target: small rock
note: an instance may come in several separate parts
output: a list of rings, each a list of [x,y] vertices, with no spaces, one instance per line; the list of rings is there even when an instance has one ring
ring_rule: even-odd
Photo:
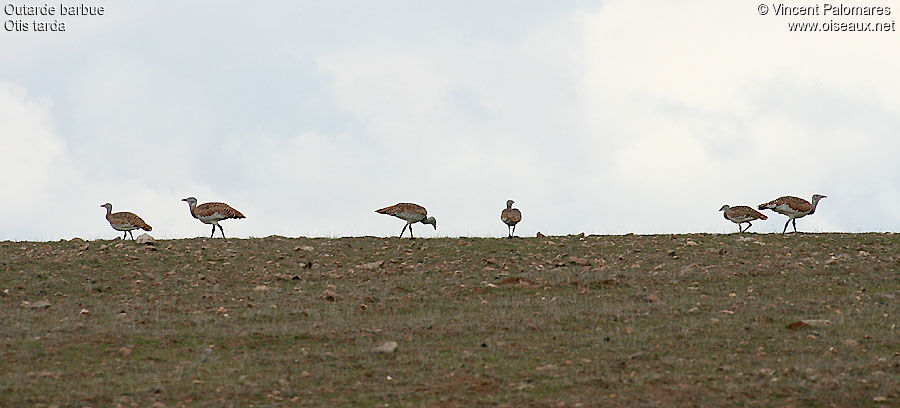
[[[332,302],[336,301],[336,293],[331,290],[324,290],[322,294],[322,299],[328,301]]]
[[[153,245],[155,244],[155,240],[152,236],[147,233],[142,233],[142,234],[138,236],[135,240],[136,243],[141,244]]]
[[[651,303],[657,302],[659,301],[659,297],[657,294],[653,293],[651,293],[644,298],[644,301]]]
[[[27,301],[23,301],[22,304],[23,307],[34,308],[34,309],[41,308],[49,308],[52,304],[46,299],[42,300],[41,300],[31,303]]]
[[[311,246],[305,245],[301,246],[297,246],[292,250],[297,251],[312,251],[315,249]]]
[[[382,353],[387,354],[394,353],[398,347],[398,343],[395,341],[388,341],[379,346],[372,349],[372,352],[377,353]]]
[[[866,251],[862,250],[861,249],[858,253],[858,256],[862,257],[866,257],[870,255],[870,253]]]
[[[536,235],[537,238],[545,238],[546,236],[540,232],[537,232]]]
[[[694,246],[699,245],[696,242],[690,239],[689,238],[686,242],[686,245],[690,246]]]
[[[831,325],[833,323],[829,320],[815,319],[808,319],[796,321],[788,325],[787,328],[792,329],[796,329],[808,327],[826,327]]]
[[[269,287],[265,285],[258,285],[251,290],[254,292],[259,292],[268,291],[269,289]]]
[[[101,250],[101,251],[109,248],[109,246],[105,244],[101,244],[98,249]]]
[[[80,311],[80,314],[85,315],[89,314],[90,313],[88,309],[84,308]]]
[[[576,265],[583,266],[590,266],[591,262],[588,260],[584,258],[574,257],[570,257],[568,261]]]
[[[71,239],[70,242],[85,242],[84,239],[83,239],[79,237],[75,237]]]
[[[357,269],[366,270],[373,270],[375,269],[382,268],[385,261],[381,260],[377,261],[363,264],[357,266]]]

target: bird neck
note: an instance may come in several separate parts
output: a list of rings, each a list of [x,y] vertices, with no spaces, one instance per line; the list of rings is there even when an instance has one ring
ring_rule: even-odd
[[[105,207],[107,211],[106,214],[107,218],[108,217],[110,216],[112,212],[111,210],[111,206],[107,207]]]
[[[817,205],[820,199],[818,198],[814,198],[812,201],[812,208],[808,215],[814,214],[816,210]]]
[[[512,209],[513,203],[507,203],[507,204],[506,208],[508,209]]]

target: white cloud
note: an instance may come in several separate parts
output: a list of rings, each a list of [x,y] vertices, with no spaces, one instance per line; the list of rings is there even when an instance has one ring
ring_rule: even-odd
[[[231,203],[249,217],[224,225],[228,236],[397,234],[403,223],[373,213],[377,208],[400,201],[420,201],[440,220],[437,233],[418,228],[421,235],[505,235],[498,211],[512,197],[525,214],[519,233],[731,232],[733,228],[716,211],[723,203],[755,205],[782,195],[828,194],[816,215],[802,221],[803,230],[896,230],[900,225],[896,184],[900,99],[899,60],[892,56],[898,37],[891,33],[788,33],[786,18],[758,15],[754,6],[710,1],[611,0],[589,10],[556,5],[547,13],[529,13],[511,5],[502,18],[478,14],[481,4],[435,5],[388,3],[378,7],[267,2],[251,9],[202,3],[171,8],[149,5],[121,6],[102,23],[53,43],[15,36],[16,63],[0,68],[0,103],[4,144],[14,147],[2,166],[24,170],[20,179],[5,181],[8,191],[44,198],[35,206],[16,206],[16,214],[58,213],[77,205],[67,222],[24,222],[2,238],[52,238],[69,235],[108,236],[97,204],[111,200],[117,209],[138,211],[164,237],[203,236],[208,228],[188,216],[182,197]],[[783,217],[775,215],[753,231],[780,231]],[[155,24],[147,21],[168,21],[167,29],[145,35]],[[240,30],[221,25],[221,21],[240,21]]]

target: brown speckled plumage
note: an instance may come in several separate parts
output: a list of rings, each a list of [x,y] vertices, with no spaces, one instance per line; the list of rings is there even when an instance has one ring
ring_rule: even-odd
[[[817,194],[812,196],[812,203],[801,198],[790,196],[783,196],[764,204],[760,204],[758,207],[760,210],[769,209],[789,217],[783,229],[783,235],[786,231],[788,224],[793,223],[794,228],[794,232],[797,232],[796,223],[796,219],[815,213],[818,202],[827,196]]]
[[[399,203],[394,205],[383,208],[375,211],[378,213],[395,216],[402,219],[399,215],[404,213],[421,215],[424,219],[427,215],[427,210],[423,207],[417,204],[411,203]]]
[[[777,209],[780,206],[787,205],[792,210],[798,213],[809,213],[813,208],[812,204],[804,199],[792,196],[783,196],[764,204],[760,204],[758,208],[761,210],[766,209],[772,209],[779,213],[783,213]]]
[[[246,218],[242,213],[227,204],[219,202],[210,202],[198,205],[192,209],[192,214],[196,218],[212,216],[217,213],[218,213],[225,217],[222,219],[235,219]]]
[[[427,217],[427,210],[423,207],[417,204],[411,203],[400,203],[377,210],[376,213],[390,215],[407,221],[400,235],[400,238],[408,227],[410,231],[410,238],[413,238],[412,224],[419,222],[426,224],[430,224],[436,229],[437,220],[433,217]]]

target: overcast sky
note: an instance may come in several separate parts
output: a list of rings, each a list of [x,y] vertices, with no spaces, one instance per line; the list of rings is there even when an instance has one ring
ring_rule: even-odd
[[[222,222],[231,237],[398,235],[404,222],[373,211],[398,202],[418,202],[438,219],[438,231],[417,223],[417,236],[506,236],[498,215],[509,198],[524,212],[517,234],[734,232],[738,228],[716,211],[724,204],[754,206],[783,195],[827,194],[815,214],[796,222],[802,231],[900,231],[900,36],[895,32],[788,32],[788,22],[891,22],[900,12],[880,17],[788,17],[758,14],[758,2],[706,0],[512,1],[146,1],[91,3],[105,6],[104,17],[56,17],[68,23],[66,33],[0,32],[0,241],[115,238],[99,205],[111,201],[114,211],[133,211],[152,225],[155,238],[208,237],[209,227],[190,217],[184,197],[230,203],[248,218]],[[770,220],[754,223],[752,232],[781,232],[785,217],[766,210]]]

